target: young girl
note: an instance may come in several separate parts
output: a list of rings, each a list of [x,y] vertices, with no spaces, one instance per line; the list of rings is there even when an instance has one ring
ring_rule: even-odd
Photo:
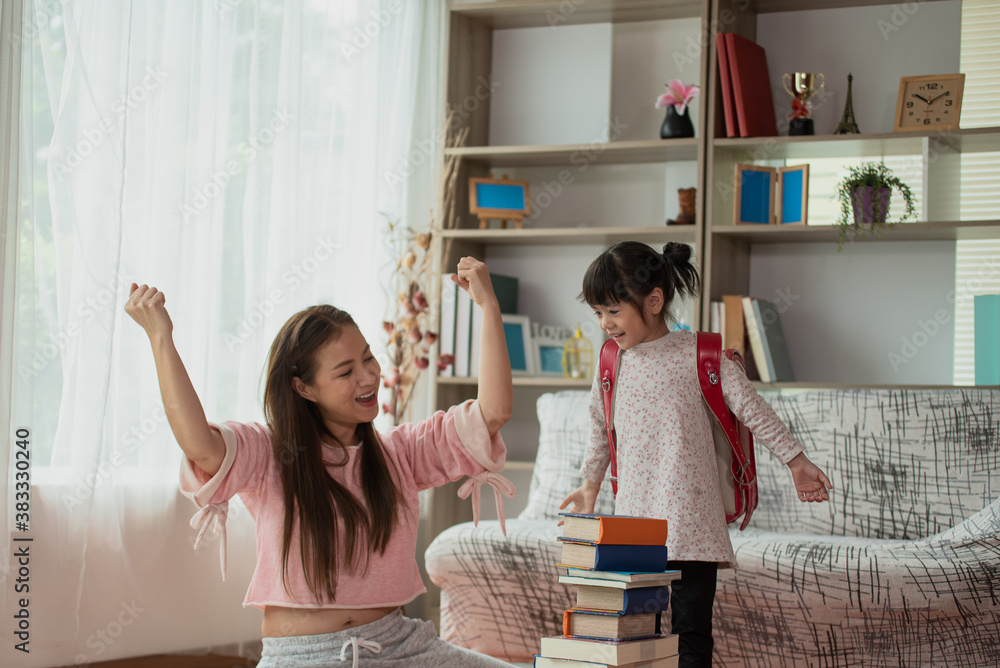
[[[684,330],[669,332],[670,306],[677,295],[696,296],[701,285],[687,244],[668,242],[662,254],[639,242],[622,242],[606,250],[590,265],[584,277],[581,298],[593,308],[602,330],[622,348],[617,374],[614,422],[617,436],[618,488],[615,513],[668,519],[668,568],[681,570],[681,578],[673,584],[671,601],[672,631],[680,636],[680,666],[711,666],[713,644],[711,620],[718,568],[736,566],[723,509],[710,419],[703,402],[696,367],[696,333]],[[832,486],[824,473],[807,458],[802,447],[733,362],[722,357],[721,382],[726,404],[768,450],[789,467],[801,501],[825,501]],[[599,372],[592,388],[590,442],[581,471],[585,483],[566,498],[560,508],[573,504],[572,512],[591,513],[610,459]]]
[[[483,481],[513,496],[511,484],[496,474],[503,468],[506,448],[498,432],[512,411],[512,383],[500,313],[485,264],[465,257],[458,264],[456,281],[483,311],[478,397],[420,422],[376,433],[372,423],[379,411],[380,367],[363,335],[348,314],[328,305],[313,306],[292,316],[276,336],[269,353],[264,401],[266,423],[209,423],[173,343],[163,292],[133,284],[125,310],[149,334],[165,411],[175,438],[186,455],[181,474],[181,488],[201,509],[196,516],[203,534],[213,519],[221,524],[224,556],[226,501],[238,494],[256,521],[257,564],[243,605],[263,608],[263,655],[258,667],[356,665],[363,654],[365,666],[462,667],[496,667],[508,664],[439,640],[431,623],[403,617],[400,607],[425,592],[415,559],[419,491],[472,475],[476,497]]]

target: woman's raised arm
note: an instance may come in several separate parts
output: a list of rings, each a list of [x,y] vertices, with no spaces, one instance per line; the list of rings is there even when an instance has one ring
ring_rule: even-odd
[[[153,287],[139,286],[133,282],[125,310],[147,333],[152,347],[164,409],[173,434],[187,457],[210,477],[218,472],[225,454],[225,446],[221,435],[210,428],[202,406],[172,339],[172,323],[165,307],[165,295]]]

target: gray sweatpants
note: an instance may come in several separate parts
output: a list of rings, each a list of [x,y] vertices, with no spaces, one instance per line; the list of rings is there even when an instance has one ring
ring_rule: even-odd
[[[509,668],[510,664],[473,651],[455,646],[438,638],[432,623],[403,616],[402,610],[397,610],[371,623],[328,634],[271,638],[263,638],[263,653],[257,668],[317,668],[331,666],[377,668]]]

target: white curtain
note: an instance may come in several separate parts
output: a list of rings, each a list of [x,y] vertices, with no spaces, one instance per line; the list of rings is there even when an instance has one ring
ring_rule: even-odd
[[[180,452],[165,421],[148,340],[122,310],[131,281],[153,285],[165,292],[176,343],[210,420],[261,420],[262,372],[267,348],[281,324],[294,312],[313,303],[330,302],[352,313],[375,350],[383,349],[381,323],[387,304],[380,286],[388,261],[381,238],[387,216],[425,227],[434,198],[436,147],[424,150],[442,118],[438,60],[443,16],[440,2],[287,0],[61,0],[24,1],[25,72],[20,89],[31,117],[22,119],[22,179],[29,184],[18,213],[19,253],[32,261],[17,267],[18,307],[35,326],[15,327],[12,344],[31,348],[3,369],[4,381],[31,393],[33,465],[31,528],[35,536],[32,652],[23,665],[60,665],[150,653],[225,646],[259,638],[259,613],[239,608],[255,562],[252,520],[237,503],[230,512],[229,581],[220,583],[218,543],[193,553],[187,520],[194,508],[176,492]]]

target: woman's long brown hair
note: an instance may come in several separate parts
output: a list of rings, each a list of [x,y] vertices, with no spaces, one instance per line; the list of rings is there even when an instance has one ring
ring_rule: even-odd
[[[359,424],[356,431],[360,460],[362,500],[328,475],[322,456],[324,440],[338,448],[345,464],[348,460],[348,444],[340,443],[328,430],[315,403],[300,396],[292,387],[294,376],[307,384],[313,381],[318,366],[316,358],[318,349],[341,336],[345,328],[357,326],[349,314],[330,305],[317,305],[299,312],[286,322],[272,344],[269,355],[264,397],[264,414],[271,431],[274,456],[282,483],[285,509],[282,554],[282,581],[287,592],[286,576],[293,528],[298,519],[303,574],[308,586],[319,603],[325,597],[330,601],[336,600],[338,578],[342,568],[351,573],[366,572],[371,552],[383,554],[398,521],[397,511],[403,496],[394,481],[380,440],[372,423]]]

